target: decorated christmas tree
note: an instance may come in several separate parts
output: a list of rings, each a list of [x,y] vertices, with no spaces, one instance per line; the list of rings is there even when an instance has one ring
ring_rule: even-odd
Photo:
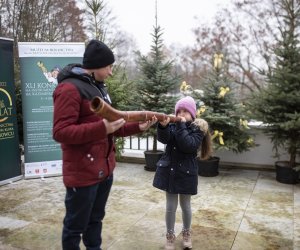
[[[226,73],[224,60],[224,56],[220,53],[214,54],[213,67],[206,77],[204,83],[203,91],[193,89],[190,85],[185,82],[183,82],[180,88],[182,93],[192,95],[197,102],[198,111],[197,112],[197,117],[201,117],[207,121],[210,127],[215,149],[223,149],[232,151],[238,153],[248,150],[255,145],[251,135],[250,134],[247,120],[244,112],[243,111],[243,105],[237,101],[233,89],[230,79]]]

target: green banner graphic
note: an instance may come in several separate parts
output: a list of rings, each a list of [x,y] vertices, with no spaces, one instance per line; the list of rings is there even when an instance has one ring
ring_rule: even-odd
[[[52,94],[57,84],[57,75],[64,66],[70,63],[81,63],[85,47],[83,43],[18,43],[19,51],[21,73],[22,93],[22,99],[24,134],[25,168],[25,178],[54,175],[62,174],[61,151],[60,145],[52,139],[53,113],[53,105]]]
[[[14,71],[13,54],[13,40],[10,39],[0,38],[0,184],[4,184],[10,181],[9,180],[17,177],[21,177],[21,161],[20,156],[18,132],[15,99]]]

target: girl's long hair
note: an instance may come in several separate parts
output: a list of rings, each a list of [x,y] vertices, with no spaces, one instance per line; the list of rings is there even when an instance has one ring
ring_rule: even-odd
[[[197,157],[201,160],[206,160],[212,157],[213,150],[212,139],[209,129],[208,129],[202,141],[202,143],[198,151],[198,153]]]
[[[199,128],[204,134],[204,136],[201,144],[198,150],[197,154],[197,158],[201,160],[206,160],[212,157],[213,151],[212,137],[210,132],[209,125],[206,120],[205,120],[201,118],[196,118],[193,122],[193,124]]]

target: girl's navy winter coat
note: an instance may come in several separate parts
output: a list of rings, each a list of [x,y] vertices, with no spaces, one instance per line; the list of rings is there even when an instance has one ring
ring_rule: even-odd
[[[157,131],[158,141],[164,144],[167,144],[165,152],[157,164],[157,169],[154,177],[153,186],[159,189],[175,194],[188,194],[192,195],[197,194],[198,178],[197,152],[202,142],[204,135],[200,128],[190,122],[185,123],[181,122],[178,122],[174,124],[170,124],[166,127],[163,127],[158,123]]]

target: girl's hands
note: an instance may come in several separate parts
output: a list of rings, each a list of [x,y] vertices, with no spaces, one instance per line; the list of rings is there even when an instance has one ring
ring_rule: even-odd
[[[186,118],[181,116],[177,116],[181,119],[181,122],[186,122]]]
[[[168,116],[166,119],[160,122],[160,125],[164,127],[166,127],[170,121],[170,119]]]
[[[139,129],[142,131],[148,130],[151,126],[157,122],[157,120],[156,116],[153,116],[151,120],[144,122],[139,124]]]

